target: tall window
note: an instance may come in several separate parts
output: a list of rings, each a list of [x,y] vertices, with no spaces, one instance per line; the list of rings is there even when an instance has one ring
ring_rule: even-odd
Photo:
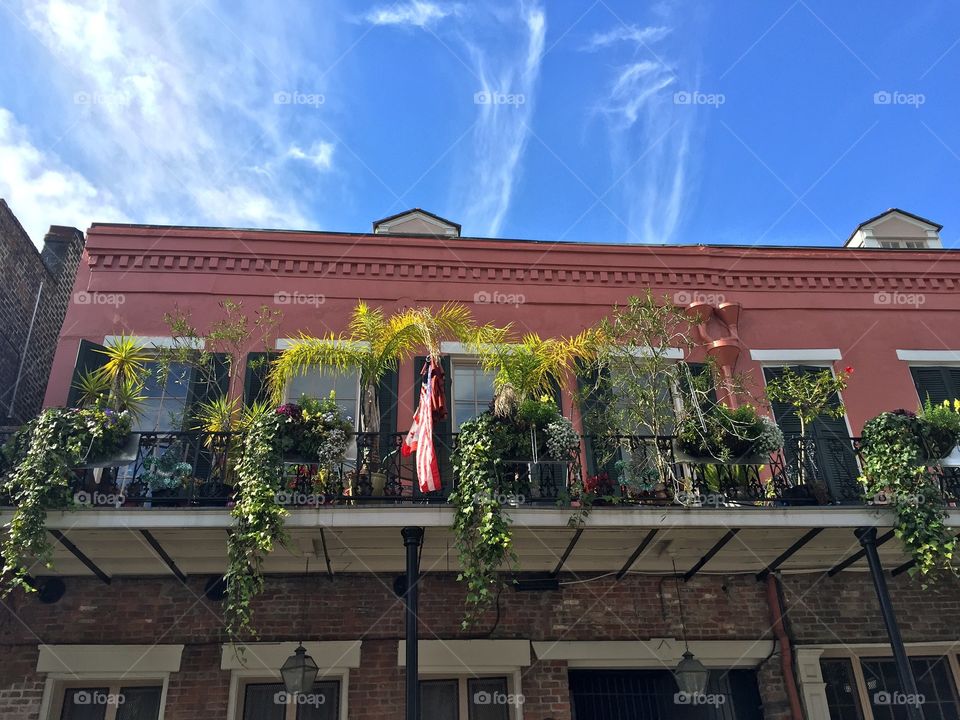
[[[509,693],[509,683],[507,677],[472,677],[429,680],[421,680],[419,684],[420,706],[420,719],[425,720],[509,720],[518,699]]]
[[[142,411],[137,419],[135,430],[142,432],[176,432],[185,429],[187,405],[192,375],[189,365],[178,363],[171,363],[165,378],[161,376],[159,364],[151,361],[145,364],[147,371],[144,383],[143,394],[145,398]]]
[[[323,681],[315,683],[311,693],[292,696],[287,693],[282,683],[249,683],[244,686],[243,699],[242,720],[337,720],[340,716],[339,706],[340,700],[340,685],[338,681]]]
[[[321,400],[329,397],[331,392],[335,393],[337,405],[341,408],[345,415],[356,420],[359,412],[359,375],[357,371],[338,371],[326,369],[308,371],[305,375],[294,376],[287,389],[287,398],[289,402],[298,402],[302,396]]]
[[[454,422],[454,431],[458,430],[463,423],[479,415],[488,409],[493,399],[493,374],[485,371],[474,362],[455,362],[453,368]]]
[[[65,686],[59,696],[53,713],[50,717],[62,720],[155,720],[159,719],[162,693],[162,686],[158,684],[151,685],[147,684],[91,683],[84,685],[75,685]]]

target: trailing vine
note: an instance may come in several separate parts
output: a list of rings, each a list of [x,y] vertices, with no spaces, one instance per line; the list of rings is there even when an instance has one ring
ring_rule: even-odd
[[[937,571],[954,572],[952,557],[956,547],[956,539],[946,523],[948,515],[936,472],[931,466],[929,437],[938,432],[912,413],[900,410],[882,414],[865,424],[862,435],[863,473],[861,480],[869,498],[890,504],[895,514],[895,532],[915,561],[910,573],[926,576]],[[956,443],[955,436],[950,447]]]
[[[253,598],[263,590],[264,582],[262,570],[263,559],[271,552],[275,544],[285,541],[284,520],[288,512],[277,502],[276,497],[282,475],[282,452],[277,441],[285,418],[277,413],[266,413],[252,422],[244,441],[244,450],[236,468],[236,501],[231,514],[237,523],[228,536],[228,564],[225,576],[226,592],[224,611],[227,629],[231,639],[236,639],[246,631],[256,634],[251,625],[252,611],[250,606]]]
[[[30,561],[51,567],[53,550],[46,532],[47,510],[67,508],[71,504],[69,483],[72,469],[82,464],[85,460],[105,455],[119,447],[130,430],[129,414],[105,409],[54,409],[46,410],[19,430],[4,448],[4,458],[9,469],[4,485],[15,509],[2,544],[3,568],[1,572],[3,597],[17,587],[29,592],[34,589],[29,582]]]
[[[511,521],[504,506],[522,504],[531,491],[528,478],[511,466],[515,461],[542,455],[555,462],[567,462],[571,456],[571,443],[578,446],[579,441],[568,419],[562,418],[553,402],[524,400],[512,416],[502,417],[488,411],[461,425],[453,458],[454,469],[460,483],[449,499],[455,510],[453,529],[461,567],[457,580],[467,584],[464,628],[469,627],[493,603],[502,585],[498,571],[506,564],[516,569],[517,559],[512,543]],[[579,471],[573,470],[575,480],[579,483]]]

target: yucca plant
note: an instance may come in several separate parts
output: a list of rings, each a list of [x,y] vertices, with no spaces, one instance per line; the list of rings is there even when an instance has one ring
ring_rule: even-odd
[[[97,372],[109,381],[109,394],[119,401],[125,397],[130,397],[131,391],[135,391],[138,383],[142,384],[142,380],[146,372],[146,363],[153,358],[146,352],[144,346],[133,337],[122,335],[109,341],[104,349],[96,351],[106,356],[106,362]],[[117,407],[119,411],[126,407]]]
[[[285,389],[293,378],[314,369],[329,369],[338,370],[355,369],[359,371],[361,402],[359,428],[361,432],[378,433],[380,429],[380,411],[377,389],[378,384],[387,372],[395,369],[420,348],[433,358],[439,357],[441,342],[447,339],[463,340],[472,338],[475,332],[470,312],[466,307],[455,303],[446,304],[436,310],[429,308],[410,309],[387,316],[381,308],[372,308],[361,300],[352,313],[346,333],[315,337],[302,335],[291,343],[272,364],[269,379],[275,401],[282,401]]]

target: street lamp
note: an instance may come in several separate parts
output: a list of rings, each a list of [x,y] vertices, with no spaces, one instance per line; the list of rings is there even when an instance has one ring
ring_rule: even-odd
[[[284,663],[280,671],[287,693],[291,695],[304,694],[311,692],[319,670],[318,666],[311,656],[307,655],[301,641],[294,652]]]
[[[687,649],[684,653],[681,660],[675,669],[674,673],[680,692],[692,696],[700,696],[705,692],[709,672],[705,666]]]

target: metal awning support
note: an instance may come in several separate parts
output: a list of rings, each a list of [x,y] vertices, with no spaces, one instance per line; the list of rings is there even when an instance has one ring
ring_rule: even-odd
[[[729,530],[693,567],[684,574],[683,579],[685,583],[697,574],[729,541],[734,538],[741,529],[735,528]]]
[[[831,578],[866,556],[867,550],[863,549],[852,555],[835,566],[828,571],[827,575]],[[875,547],[879,547],[891,539],[895,536],[895,530],[890,530],[877,539],[874,532]]]
[[[404,527],[401,532],[406,552],[406,587],[404,596],[405,602],[406,648],[406,683],[406,720],[419,720],[418,651],[417,603],[418,599],[419,565],[419,552],[422,545],[424,531],[423,527]]]
[[[909,698],[918,698],[918,692],[916,683],[903,642],[892,605],[882,566],[877,549],[878,541],[875,527],[865,527],[856,529],[855,534],[863,548],[869,566],[875,589],[893,653],[899,681],[903,692]],[[917,702],[905,704],[908,717],[912,720],[923,720],[923,715]]]
[[[111,578],[100,568],[60,531],[52,528],[47,530],[69,551],[103,582],[106,584],[111,584]]]
[[[552,577],[557,577],[562,569],[564,564],[572,552],[584,531],[584,528],[578,528],[574,534],[555,568],[551,574]]]
[[[762,571],[755,576],[758,581],[763,581],[770,573],[774,571],[784,562],[791,557],[811,540],[822,532],[823,528],[813,528],[805,534],[788,548]]]
[[[620,581],[646,549],[658,532],[656,528],[650,530],[638,546],[630,556],[624,565],[616,575],[616,580]]]
[[[328,578],[332,580],[334,575],[332,568],[330,557],[325,536],[324,528],[320,528],[320,537]]]
[[[140,532],[151,547],[168,567],[181,583],[187,584],[187,576],[178,567],[156,538],[152,534],[148,529],[141,529]]]

